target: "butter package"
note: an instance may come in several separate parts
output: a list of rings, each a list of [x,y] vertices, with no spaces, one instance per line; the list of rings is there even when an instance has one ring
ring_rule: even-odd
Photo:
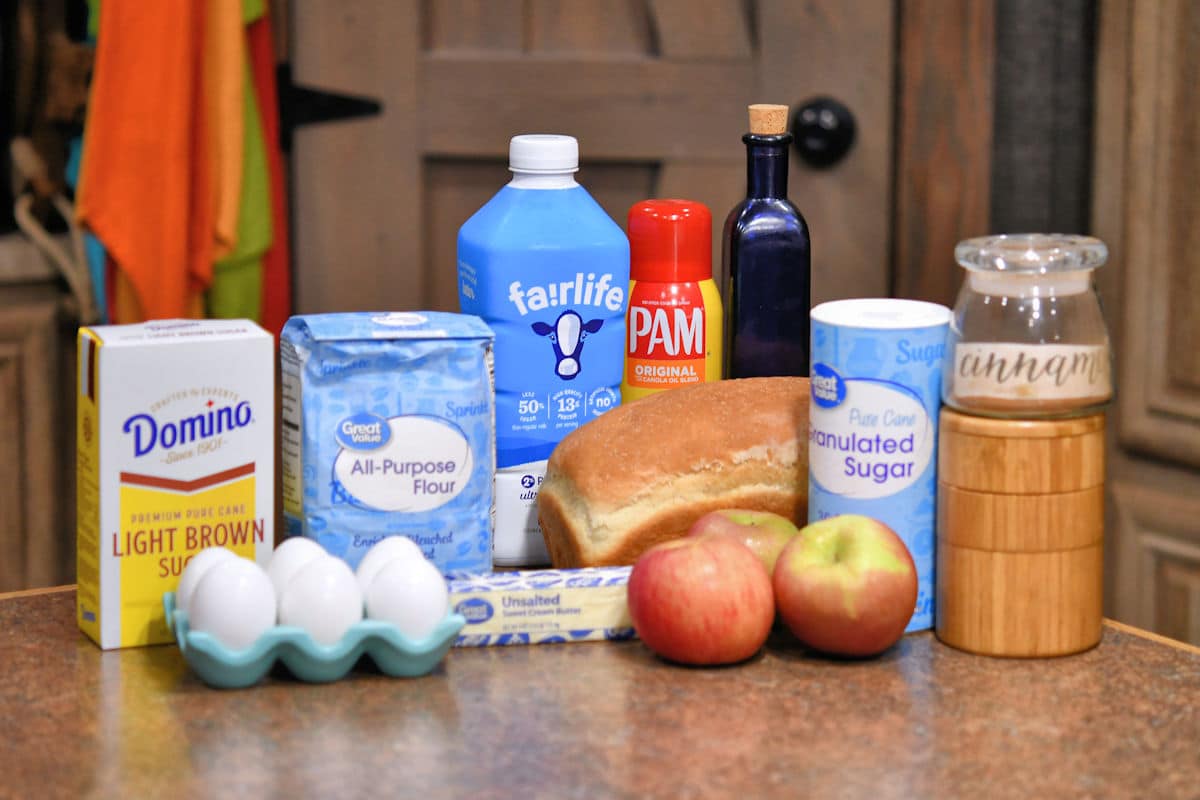
[[[632,567],[627,566],[503,572],[488,574],[451,574],[449,582],[451,608],[466,619],[466,625],[455,642],[455,646],[511,645],[631,639],[635,634],[627,603],[627,584]]]
[[[385,536],[400,534],[412,539],[441,571],[490,572],[492,565],[493,476],[495,460],[491,330],[478,317],[440,312],[412,313],[348,313],[300,316],[290,319],[282,332],[282,460],[284,509],[289,535],[305,535],[355,567],[369,548]]]
[[[274,543],[274,342],[272,336],[248,320],[170,320],[131,325],[80,328],[78,346],[77,455],[77,613],[79,628],[104,649],[173,641],[164,616],[162,595],[174,590],[189,558],[204,547],[222,546],[265,565]]]

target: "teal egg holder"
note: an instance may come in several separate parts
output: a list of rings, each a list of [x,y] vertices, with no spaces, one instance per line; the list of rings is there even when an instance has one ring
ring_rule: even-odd
[[[212,687],[228,689],[249,687],[259,682],[279,660],[293,676],[304,682],[321,683],[336,681],[347,675],[363,655],[368,655],[381,672],[392,677],[417,677],[430,673],[446,655],[467,620],[457,613],[449,613],[428,636],[416,641],[402,634],[394,624],[377,620],[363,620],[355,623],[336,644],[322,646],[300,627],[277,625],[267,631],[248,648],[232,651],[208,633],[190,629],[186,612],[175,607],[175,594],[169,591],[162,597],[167,624],[174,635],[185,660],[202,681]]]

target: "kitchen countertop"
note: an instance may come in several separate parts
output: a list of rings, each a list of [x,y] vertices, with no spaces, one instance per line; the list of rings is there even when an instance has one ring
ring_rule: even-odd
[[[431,676],[392,680],[361,666],[341,683],[310,686],[276,675],[249,690],[218,691],[200,684],[173,645],[102,652],[76,630],[73,588],[0,597],[0,797],[314,796],[519,797],[897,797],[1195,796],[1200,789],[1200,651],[1109,623],[1100,646],[1080,656],[1040,661],[987,659],[951,650],[926,633],[910,635],[881,659],[843,662],[812,656],[781,637],[751,662],[732,668],[698,669],[668,666],[637,641],[454,650]]]

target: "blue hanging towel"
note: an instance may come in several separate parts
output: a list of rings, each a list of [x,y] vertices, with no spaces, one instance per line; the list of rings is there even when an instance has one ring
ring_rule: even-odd
[[[98,324],[106,324],[108,320],[108,309],[106,293],[106,278],[105,271],[106,255],[103,243],[89,232],[84,232],[85,253],[93,291],[99,316]],[[70,143],[68,161],[66,167],[66,180],[73,190],[77,185],[82,153],[82,137],[75,137]]]

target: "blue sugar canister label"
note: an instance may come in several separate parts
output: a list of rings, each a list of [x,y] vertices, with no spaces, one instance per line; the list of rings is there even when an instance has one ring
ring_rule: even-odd
[[[809,522],[842,514],[860,514],[883,521],[901,536],[913,557],[919,576],[918,600],[907,631],[925,630],[933,626],[936,497],[937,425],[946,334],[951,312],[945,306],[917,301],[892,299],[859,299],[823,303],[811,312],[812,350],[809,449]]]

